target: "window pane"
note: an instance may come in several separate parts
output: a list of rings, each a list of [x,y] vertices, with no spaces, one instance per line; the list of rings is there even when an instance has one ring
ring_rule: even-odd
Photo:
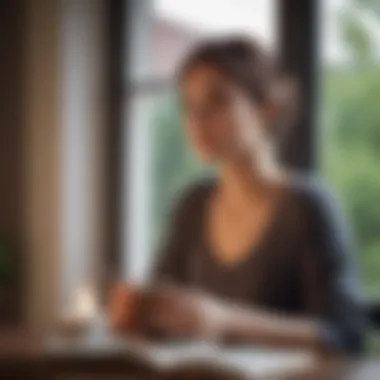
[[[380,8],[377,1],[352,1],[324,0],[323,5],[323,124],[324,128],[322,150],[323,148],[323,169],[326,176],[342,196],[355,230],[363,271],[366,290],[369,297],[380,297],[380,206],[379,202],[380,186],[380,111],[379,103],[380,95]]]
[[[158,0],[136,0],[131,2],[130,16],[133,39],[131,43],[131,71],[127,74],[139,80],[154,76],[167,77],[171,76],[184,53],[199,39],[206,36],[233,33],[245,33],[259,38],[269,45],[274,47],[275,39],[275,32],[274,21],[276,0],[214,0],[200,1]]]
[[[126,147],[124,161],[125,165],[124,180],[124,189],[123,194],[125,194],[123,216],[124,220],[123,227],[123,245],[125,254],[124,256],[123,275],[130,277],[132,273],[139,278],[145,269],[147,255],[149,251],[149,242],[151,239],[151,230],[149,221],[149,217],[151,213],[151,185],[152,179],[150,175],[151,171],[151,157],[152,129],[150,128],[155,99],[151,96],[138,96],[129,105],[125,107],[129,114],[127,119],[128,123],[137,128],[125,128],[124,146]],[[132,251],[136,254],[127,254]]]

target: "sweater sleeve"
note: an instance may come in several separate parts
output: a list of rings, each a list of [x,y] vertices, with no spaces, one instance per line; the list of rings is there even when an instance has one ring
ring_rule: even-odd
[[[324,345],[334,351],[349,354],[359,354],[364,350],[365,342],[365,335],[367,322],[364,304],[361,294],[358,273],[354,255],[355,250],[351,234],[336,201],[332,195],[322,186],[314,186],[308,192],[305,206],[308,216],[308,231],[303,254],[303,265],[304,293],[306,308],[319,320],[319,329]]]

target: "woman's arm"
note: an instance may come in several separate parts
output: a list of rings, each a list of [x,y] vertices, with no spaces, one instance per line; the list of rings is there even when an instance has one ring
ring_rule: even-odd
[[[211,334],[261,345],[306,348],[351,355],[363,352],[365,343],[365,334],[367,321],[359,284],[357,270],[354,260],[352,238],[341,212],[337,207],[338,204],[326,190],[319,185],[313,184],[303,193],[303,215],[298,228],[304,228],[297,252],[299,259],[300,284],[303,295],[303,317],[286,316],[267,311],[235,307],[231,305],[222,305],[216,302],[221,307],[215,307],[216,313],[207,312],[207,302],[203,305],[205,318],[211,319],[205,322],[206,330],[211,327]],[[215,332],[213,328],[220,331]]]
[[[367,326],[368,321],[366,313],[366,306],[363,298],[356,259],[356,250],[352,232],[343,213],[338,200],[324,187],[317,183],[307,195],[309,216],[309,233],[305,242],[302,266],[305,308],[309,313],[319,318],[318,325],[319,333],[325,345],[335,351],[351,354],[358,354],[364,351]]]
[[[225,334],[237,339],[271,345],[313,348],[347,354],[360,354],[364,349],[366,326],[366,317],[360,291],[356,267],[353,259],[351,238],[340,211],[335,208],[337,204],[330,195],[320,188],[316,187],[307,193],[305,210],[309,216],[308,227],[305,231],[302,247],[300,247],[300,255],[305,318],[294,318],[275,315],[271,313],[259,311],[240,310],[232,308],[227,312],[223,328]]]
[[[222,339],[230,340],[242,343],[249,343],[272,347],[282,347],[298,349],[311,349],[321,351],[325,349],[324,344],[319,332],[317,323],[311,319],[280,316],[273,313],[260,310],[253,310],[237,308],[229,306],[225,309],[219,334]]]

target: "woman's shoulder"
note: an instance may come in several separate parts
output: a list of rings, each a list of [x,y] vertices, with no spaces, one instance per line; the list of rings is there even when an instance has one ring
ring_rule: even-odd
[[[316,175],[299,174],[292,177],[290,183],[291,194],[298,204],[300,206],[308,213],[312,213],[329,212],[327,211],[336,212],[341,207],[341,203],[338,198],[337,195],[327,183],[324,179]]]
[[[323,236],[327,239],[331,239],[331,241],[349,241],[352,237],[351,223],[347,220],[347,214],[344,209],[343,205],[336,193],[332,189],[321,177],[311,176],[300,176],[295,179],[292,184],[292,191],[295,196],[298,207],[301,217],[300,221],[305,228],[310,228],[316,236]]]

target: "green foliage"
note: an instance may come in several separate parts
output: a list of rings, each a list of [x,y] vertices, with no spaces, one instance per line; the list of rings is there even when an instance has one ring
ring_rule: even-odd
[[[364,69],[354,74],[350,72],[335,73],[326,67],[325,97],[324,118],[325,125],[323,149],[323,155],[324,161],[323,170],[326,176],[341,194],[344,200],[355,227],[365,274],[365,280],[368,291],[373,295],[380,295],[380,260],[376,260],[376,254],[380,258],[380,196],[380,108],[378,102],[380,98],[380,67]]]
[[[342,196],[355,229],[362,265],[366,290],[368,297],[380,297],[380,291],[380,163],[380,62],[373,50],[369,49],[375,34],[371,34],[356,14],[360,5],[368,10],[371,5],[377,8],[377,2],[357,0],[355,4],[355,8],[347,10],[347,14],[340,20],[346,41],[350,47],[353,61],[348,65],[339,68],[324,66],[323,105],[323,164],[323,171],[325,175]]]
[[[350,52],[351,56],[356,62],[358,64],[368,61],[373,55],[373,47],[372,40],[367,32],[363,23],[357,19],[357,16],[353,13],[346,13],[342,16],[344,19],[342,30],[345,39],[346,45]]]
[[[379,18],[380,18],[380,2],[377,0],[355,0],[354,3],[357,6],[363,9],[369,10],[372,13]]]

